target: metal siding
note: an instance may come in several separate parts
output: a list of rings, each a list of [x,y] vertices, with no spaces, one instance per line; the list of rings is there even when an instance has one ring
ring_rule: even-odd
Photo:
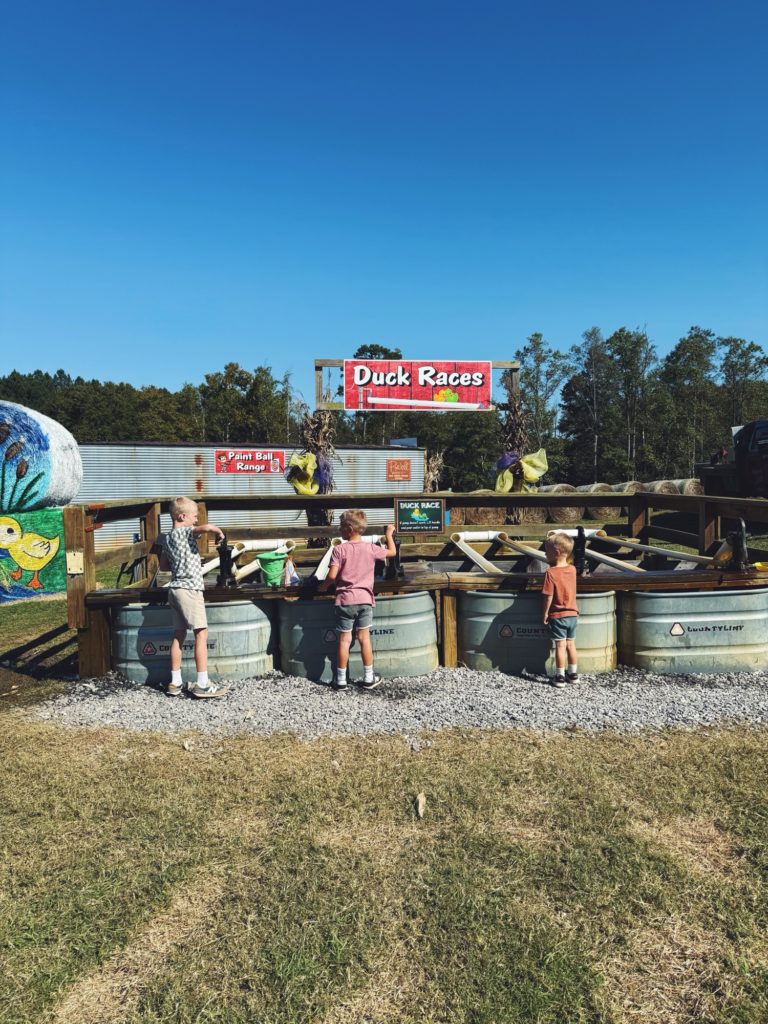
[[[222,444],[191,446],[85,444],[80,446],[83,468],[83,482],[74,502],[81,503],[185,494],[193,498],[200,494],[221,495],[295,494],[282,474],[215,474],[214,451],[228,446]],[[368,449],[339,448],[334,466],[336,492],[342,493],[404,493],[423,490],[425,450],[400,448]],[[305,523],[304,513],[280,511],[212,512],[210,520],[223,528],[241,528],[253,526],[297,526]],[[106,524],[95,535],[97,550],[129,544],[139,529],[139,519]],[[386,462],[393,458],[411,461],[411,481],[386,481]],[[393,519],[393,513],[385,509],[365,509],[371,525],[382,526]],[[286,467],[292,454],[301,449],[255,444],[238,446],[243,449],[285,450]],[[170,517],[162,515],[161,530],[171,529]]]

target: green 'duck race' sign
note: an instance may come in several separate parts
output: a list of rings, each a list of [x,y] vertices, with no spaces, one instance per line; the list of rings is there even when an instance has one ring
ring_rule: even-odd
[[[444,499],[395,499],[395,521],[397,533],[424,534],[422,533],[440,534],[444,532]]]

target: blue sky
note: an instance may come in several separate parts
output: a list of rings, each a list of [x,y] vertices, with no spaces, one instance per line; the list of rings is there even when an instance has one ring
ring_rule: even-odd
[[[567,349],[588,328],[645,327],[662,355],[694,324],[766,345],[768,318],[767,6],[758,2],[550,2],[419,0],[292,2],[39,1],[5,6],[2,37],[2,159],[0,165],[0,372],[63,369],[74,375],[177,388],[235,361],[249,369],[266,363],[311,398],[313,358],[349,356],[363,342],[398,346],[411,358],[511,358],[530,333],[540,330],[553,346]]]

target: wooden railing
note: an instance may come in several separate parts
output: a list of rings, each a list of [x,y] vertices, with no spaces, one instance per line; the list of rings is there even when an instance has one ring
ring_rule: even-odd
[[[77,629],[80,676],[100,676],[110,668],[110,609],[132,601],[164,602],[165,590],[148,587],[157,569],[155,545],[159,535],[160,514],[169,510],[170,496],[67,506],[63,511],[67,565],[67,606],[69,627]],[[768,501],[707,496],[670,495],[641,492],[632,495],[620,493],[578,493],[578,506],[612,506],[628,508],[626,534],[645,543],[654,538],[709,552],[722,534],[722,520],[744,519],[754,524],[768,524]],[[442,659],[444,665],[456,665],[456,592],[466,589],[515,590],[540,589],[541,576],[518,573],[493,575],[440,572],[409,579],[378,581],[375,593],[398,593],[428,590],[434,593],[441,630]],[[393,509],[393,494],[353,494],[334,494],[318,496],[274,495],[261,497],[205,496],[198,499],[199,522],[206,522],[210,512],[328,509],[360,508]],[[130,560],[139,563],[134,583],[115,590],[97,590],[94,534],[103,524],[139,517],[141,539],[127,549]],[[490,491],[477,493],[397,494],[398,500],[443,496],[447,509],[497,506],[507,510],[545,507],[552,510],[574,505],[574,494],[502,494]],[[766,584],[745,574],[728,574],[710,569],[675,573],[674,590]],[[239,528],[228,532],[230,540],[248,537],[336,537],[337,527],[275,527]],[[697,524],[696,533],[655,525],[651,511],[672,511],[692,514]],[[316,591],[305,585],[291,588],[248,587],[249,598],[270,600],[286,596],[317,597]],[[404,546],[402,552],[413,557],[449,555],[445,537]],[[670,580],[633,578],[611,578],[611,589],[670,589]],[[243,592],[237,589],[215,588],[206,591],[206,601],[242,600]],[[606,589],[605,576],[579,579],[579,591]],[[525,525],[504,527],[511,536],[533,536],[543,530]],[[200,550],[206,554],[208,534],[202,534]],[[317,550],[309,558],[319,558]]]

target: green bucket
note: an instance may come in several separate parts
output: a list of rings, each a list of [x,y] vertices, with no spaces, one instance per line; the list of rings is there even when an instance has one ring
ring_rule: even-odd
[[[270,551],[259,553],[258,558],[262,571],[264,583],[269,586],[281,584],[285,562],[287,557],[287,552]]]

